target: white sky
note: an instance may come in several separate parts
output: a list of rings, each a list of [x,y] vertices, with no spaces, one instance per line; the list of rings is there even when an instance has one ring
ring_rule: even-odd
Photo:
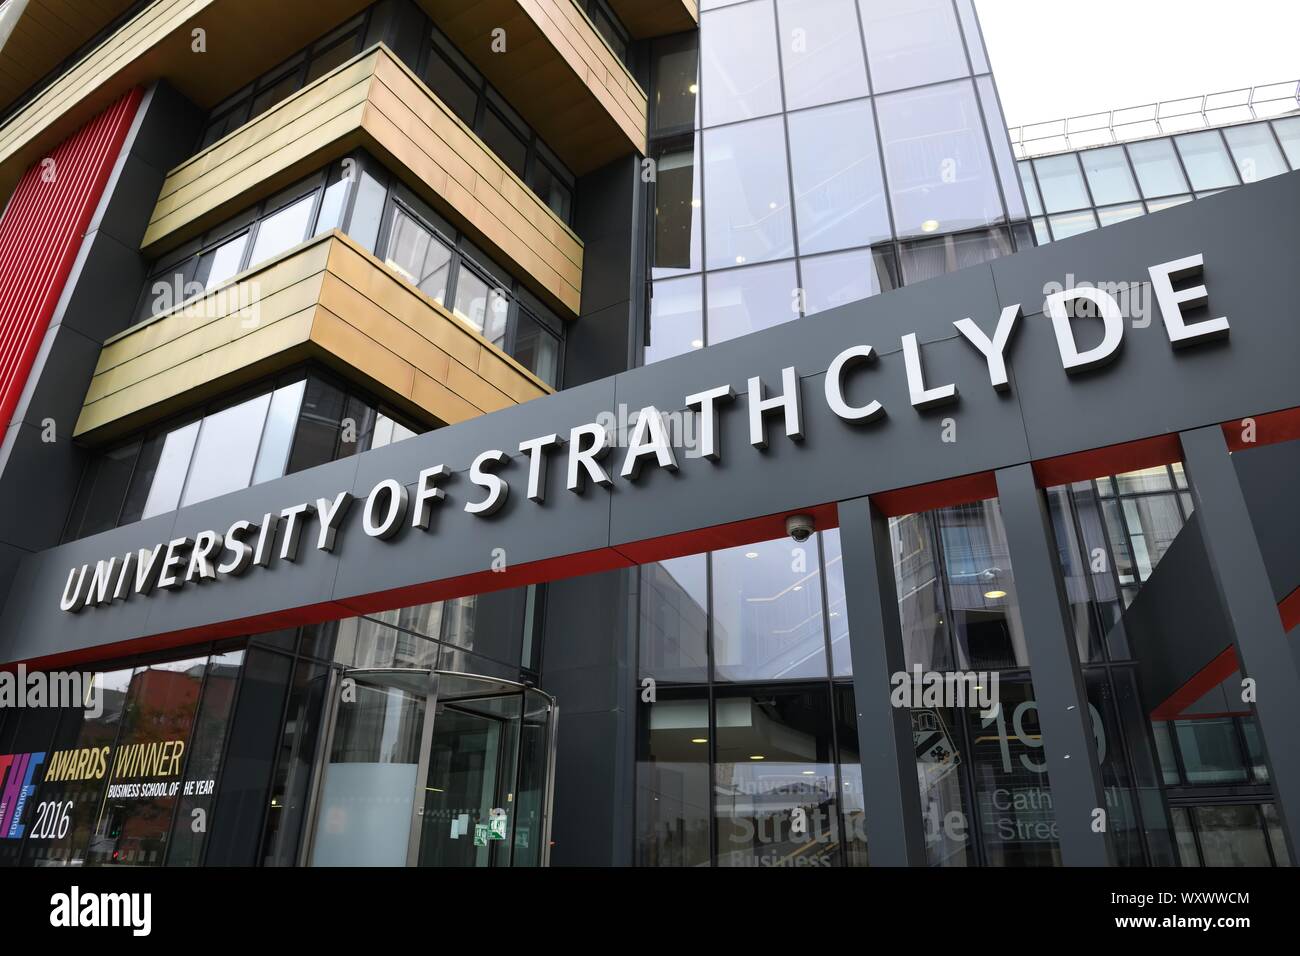
[[[1016,126],[1186,96],[1300,79],[1300,0],[975,0],[1008,125]]]

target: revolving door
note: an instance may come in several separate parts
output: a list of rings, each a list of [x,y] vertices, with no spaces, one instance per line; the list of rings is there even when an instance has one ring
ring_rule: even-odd
[[[553,699],[536,689],[510,681],[454,672],[403,668],[370,668],[341,670],[332,694],[322,757],[317,770],[305,862],[313,866],[540,866],[548,864],[557,711]]]

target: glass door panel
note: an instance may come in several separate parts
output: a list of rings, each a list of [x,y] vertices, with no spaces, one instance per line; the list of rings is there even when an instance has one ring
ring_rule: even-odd
[[[425,697],[394,687],[375,686],[357,681],[353,700],[345,697],[339,703],[317,814],[312,860],[313,866],[402,866],[406,863],[426,705]]]

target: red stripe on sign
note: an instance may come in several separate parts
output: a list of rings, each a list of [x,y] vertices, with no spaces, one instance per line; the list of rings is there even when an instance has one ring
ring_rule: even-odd
[[[9,426],[84,236],[141,101],[143,91],[136,87],[29,169],[20,180],[0,219],[0,423]]]

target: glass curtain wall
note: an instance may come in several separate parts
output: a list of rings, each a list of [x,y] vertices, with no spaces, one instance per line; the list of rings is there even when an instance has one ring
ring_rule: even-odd
[[[1017,243],[1031,244],[1022,195],[971,0],[717,0],[701,4],[701,29],[652,43],[650,155],[654,162],[650,306],[643,361],[653,362],[1009,253]]]
[[[845,591],[838,530],[828,530],[800,546],[786,538],[643,566],[639,623],[639,680],[652,682],[654,700],[642,700],[638,716],[635,858],[639,865],[864,865],[867,860]],[[1140,648],[1126,635],[1121,616],[1191,516],[1191,498],[1180,462],[1046,490],[1104,784],[1113,849],[1118,865],[1191,865],[1232,855],[1265,862],[1279,860],[1266,773],[1251,717],[1151,723],[1139,673]],[[996,682],[1000,707],[992,710],[910,701],[928,862],[934,866],[1058,865],[1060,853],[1027,646],[1019,614],[1014,572],[996,499],[890,519],[905,663],[910,673],[973,673],[982,687]],[[1245,808],[1267,850],[1226,850],[1213,834],[1247,826],[1208,807],[1217,798]]]
[[[1038,244],[1043,244],[1212,195],[1227,188],[1266,179],[1300,167],[1300,117],[1289,117],[1019,160],[1017,166]]]

